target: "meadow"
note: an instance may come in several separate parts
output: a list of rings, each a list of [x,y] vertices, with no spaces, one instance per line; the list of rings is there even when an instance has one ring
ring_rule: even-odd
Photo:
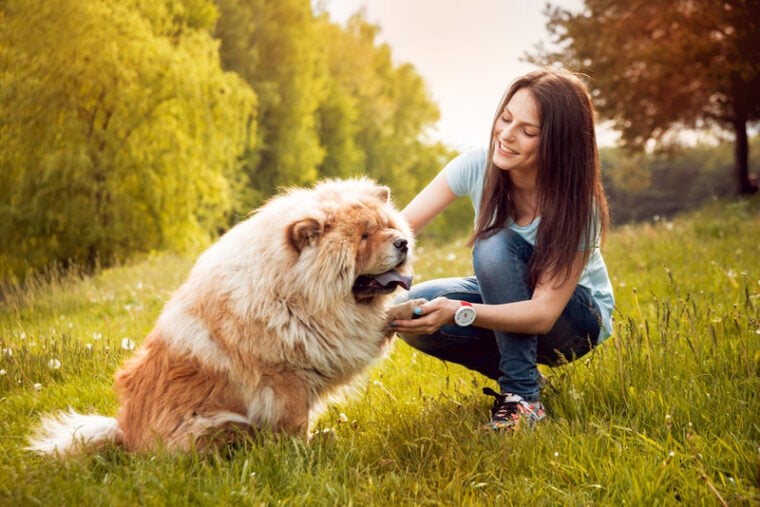
[[[267,438],[227,452],[133,455],[113,447],[99,454],[57,459],[33,455],[24,450],[25,440],[42,413],[68,407],[112,416],[117,411],[111,383],[114,371],[149,331],[164,302],[192,266],[195,255],[158,254],[87,277],[68,274],[3,288],[0,321],[0,504],[9,505],[537,505],[758,505],[760,501],[760,198],[711,204],[691,214],[617,228],[608,237],[604,251],[616,293],[615,334],[586,357],[565,366],[541,369],[548,380],[543,396],[549,417],[537,427],[510,434],[482,433],[480,426],[489,416],[490,399],[480,393],[489,380],[457,366],[422,356],[398,340],[389,358],[375,367],[350,398],[329,408],[316,423],[315,431],[331,429],[335,436],[306,443],[291,438]],[[471,273],[470,253],[462,240],[444,246],[422,243],[417,253],[416,280]]]

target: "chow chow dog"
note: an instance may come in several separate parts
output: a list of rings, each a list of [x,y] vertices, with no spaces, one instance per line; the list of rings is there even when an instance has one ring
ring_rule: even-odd
[[[388,188],[364,179],[324,181],[309,189],[292,189],[274,198],[230,230],[200,256],[183,285],[171,297],[141,347],[114,375],[119,404],[117,418],[65,412],[45,417],[29,448],[38,452],[65,454],[79,448],[93,449],[112,441],[130,451],[144,451],[159,447],[175,450],[210,447],[229,442],[231,436],[266,430],[309,438],[309,424],[330,397],[349,385],[388,350],[393,334],[388,323],[397,318],[410,318],[421,300],[390,307],[390,294],[399,286],[409,288],[413,238],[407,223],[392,204]]]

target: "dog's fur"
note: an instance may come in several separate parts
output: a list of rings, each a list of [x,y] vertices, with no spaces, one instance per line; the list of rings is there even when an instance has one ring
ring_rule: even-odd
[[[360,275],[375,275],[396,269],[408,272],[413,240],[411,231],[390,200],[389,190],[366,179],[324,181],[311,189],[293,189],[269,201],[245,221],[234,227],[200,257],[185,282],[173,295],[141,347],[116,374],[115,387],[121,405],[116,419],[70,412],[44,418],[40,432],[32,438],[30,449],[40,452],[65,454],[83,445],[94,448],[112,440],[133,452],[163,447],[182,450],[220,442],[239,429],[252,432],[259,429],[308,437],[309,423],[330,395],[346,386],[386,351],[392,336],[388,323],[395,318],[410,318],[418,300],[389,308],[389,294],[397,285],[358,288],[355,284]]]

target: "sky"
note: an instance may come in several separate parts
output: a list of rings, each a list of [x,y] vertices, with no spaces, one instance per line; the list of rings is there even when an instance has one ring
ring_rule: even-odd
[[[321,0],[333,21],[343,23],[356,11],[363,9],[367,20],[380,26],[378,41],[388,43],[391,48],[395,64],[410,62],[425,79],[432,97],[440,109],[441,119],[430,135],[432,139],[442,141],[450,147],[461,150],[485,145],[488,141],[491,122],[502,94],[513,79],[535,68],[521,59],[527,51],[533,51],[540,41],[548,42],[544,0]],[[551,4],[578,12],[583,6],[583,0],[552,0]],[[614,137],[611,132],[598,129],[599,144],[612,144]]]

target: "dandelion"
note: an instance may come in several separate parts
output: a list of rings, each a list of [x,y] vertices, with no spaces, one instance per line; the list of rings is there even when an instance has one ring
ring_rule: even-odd
[[[25,332],[21,332],[19,336],[22,340],[26,339],[26,334]]]
[[[340,413],[339,416],[339,421],[340,423],[344,423],[348,422],[348,418],[344,413]]]
[[[7,371],[4,369],[0,369],[0,376],[4,376],[7,375]]]
[[[675,456],[675,451],[671,450],[668,454],[669,457],[672,458]]]
[[[48,363],[48,368],[56,370],[60,369],[61,365],[61,364],[60,360],[56,359],[50,359]]]
[[[554,457],[557,458],[559,457],[559,454],[556,450],[554,453]]]
[[[135,342],[130,339],[126,337],[122,339],[121,344],[121,348],[128,351],[134,350],[135,346]]]
[[[43,386],[39,383],[35,383],[33,386],[33,387],[36,392],[40,392],[42,387]]]
[[[672,419],[670,414],[667,414],[665,418],[665,423],[667,428],[670,429],[672,421],[670,420]]]
[[[85,345],[85,349],[88,351],[92,351],[93,347],[94,346],[90,343],[88,343]]]

